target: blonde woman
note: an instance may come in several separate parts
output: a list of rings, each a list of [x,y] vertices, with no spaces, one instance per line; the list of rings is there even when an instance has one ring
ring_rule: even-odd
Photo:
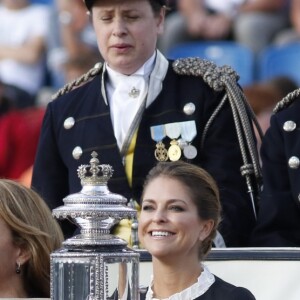
[[[36,192],[14,181],[1,179],[0,182],[0,285],[0,298],[17,298],[38,297],[45,298],[50,297],[50,253],[61,246],[64,237],[58,224],[52,216],[51,212],[43,200]]]

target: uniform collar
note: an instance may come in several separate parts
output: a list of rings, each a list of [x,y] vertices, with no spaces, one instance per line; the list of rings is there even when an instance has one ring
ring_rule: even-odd
[[[210,272],[206,266],[202,265],[203,270],[198,278],[196,283],[179,293],[177,293],[167,298],[163,299],[158,299],[153,297],[152,285],[152,281],[151,279],[151,284],[148,289],[146,296],[146,300],[178,300],[195,299],[204,294],[210,287],[215,281],[215,279],[214,275]]]
[[[130,80],[131,82],[135,80],[133,79],[140,77],[144,77],[146,81],[147,80],[154,67],[154,65],[156,53],[152,53],[154,54],[145,62],[145,64],[134,73],[130,75],[125,75],[114,70],[106,63],[104,64],[107,72],[109,85],[110,83],[114,90],[121,81],[123,83]]]
[[[162,88],[162,82],[166,75],[169,63],[167,59],[160,53],[157,49],[155,52],[140,69],[133,74],[146,74],[150,75],[149,89],[148,94],[146,106],[147,108],[151,104],[160,92]],[[106,105],[108,105],[105,82],[105,77],[108,76],[108,67],[105,62],[103,67],[101,85],[101,92],[103,96]],[[119,74],[120,76],[124,76],[129,77],[126,75],[122,74],[115,71],[110,68],[115,74],[113,75]],[[111,82],[111,84],[113,87],[115,83]]]

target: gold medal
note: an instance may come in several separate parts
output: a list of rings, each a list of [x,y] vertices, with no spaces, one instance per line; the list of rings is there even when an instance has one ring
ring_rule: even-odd
[[[170,160],[173,161],[178,161],[180,159],[181,155],[181,150],[179,146],[178,147],[178,142],[176,140],[172,140],[174,141],[171,141],[171,145],[168,150],[168,155]]]
[[[165,124],[165,128],[166,134],[171,140],[170,145],[171,143],[171,145],[168,150],[168,155],[170,160],[173,161],[177,161],[180,159],[181,155],[181,149],[177,140],[180,137],[181,131],[180,123],[176,122],[175,123],[171,123]]]
[[[165,147],[165,146],[162,142],[158,142],[156,145],[156,150],[154,151],[155,157],[158,161],[167,161],[168,159],[168,152]]]
[[[168,159],[168,153],[163,142],[162,141],[165,136],[165,134],[164,125],[155,125],[157,126],[153,126],[150,128],[151,134],[152,139],[156,141],[156,148],[154,152],[155,157],[157,161],[167,161]]]

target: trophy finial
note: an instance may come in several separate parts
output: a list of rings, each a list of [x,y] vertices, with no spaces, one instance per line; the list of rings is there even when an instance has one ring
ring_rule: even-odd
[[[77,170],[78,177],[80,178],[82,186],[87,185],[105,185],[112,176],[113,172],[113,167],[107,164],[98,164],[100,163],[98,158],[97,157],[98,155],[94,150],[91,154],[92,157],[90,161],[90,165],[80,165]]]

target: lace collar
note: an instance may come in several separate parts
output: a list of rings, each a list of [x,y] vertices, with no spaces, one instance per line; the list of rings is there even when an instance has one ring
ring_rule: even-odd
[[[151,280],[151,284],[148,289],[146,296],[146,300],[179,300],[194,299],[204,294],[210,287],[215,281],[215,279],[214,275],[210,272],[206,266],[202,265],[203,270],[198,279],[196,283],[179,293],[177,293],[167,298],[162,299],[154,298],[152,289],[153,279]]]

